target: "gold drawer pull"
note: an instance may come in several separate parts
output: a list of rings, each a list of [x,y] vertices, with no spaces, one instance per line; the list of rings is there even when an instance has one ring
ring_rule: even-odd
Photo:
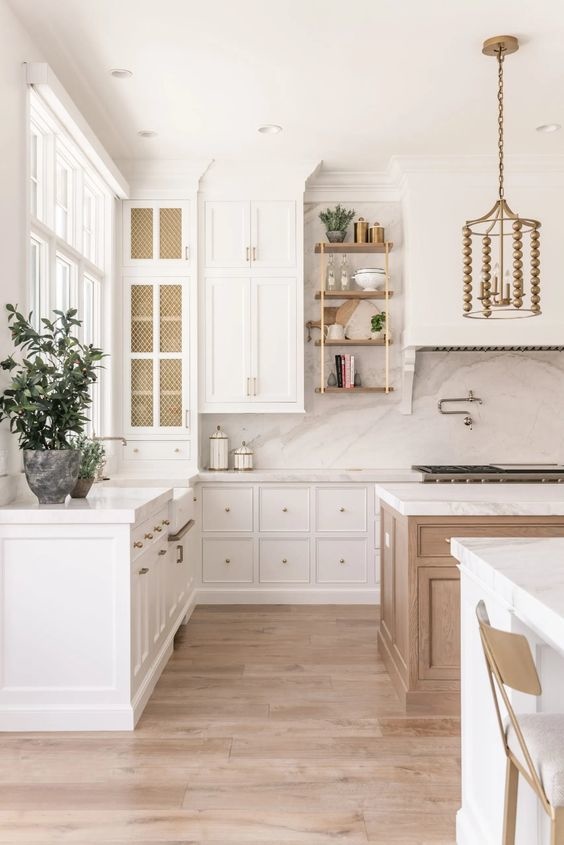
[[[345,510],[345,508],[341,506],[339,509],[340,512],[344,512]]]
[[[445,537],[445,542],[449,543],[451,542],[451,538],[447,537],[446,539]]]
[[[162,527],[160,526],[155,526],[153,530],[160,533],[161,531],[162,533]]]
[[[152,540],[154,536],[152,533],[148,532],[144,534],[144,537],[145,539]]]
[[[288,562],[286,558],[283,558],[282,561],[283,564],[286,564]]]
[[[162,521],[162,525],[170,526],[170,521],[167,519],[163,519]]]
[[[231,562],[229,558],[226,558],[225,561],[226,564],[229,564]]]
[[[143,546],[143,542],[141,541],[135,541],[133,544],[134,548],[142,548]]]
[[[145,567],[142,567],[138,572],[139,575],[144,575],[148,573],[149,572],[149,568]]]
[[[345,559],[343,558],[341,558],[339,562],[341,563],[339,564],[343,564],[345,563]]]
[[[288,510],[288,508],[287,507],[283,507],[282,510],[285,514]]]
[[[167,554],[167,550],[165,549],[161,549],[158,554],[160,555],[158,556],[163,556]]]
[[[230,512],[230,507],[228,506],[225,507],[225,512]]]

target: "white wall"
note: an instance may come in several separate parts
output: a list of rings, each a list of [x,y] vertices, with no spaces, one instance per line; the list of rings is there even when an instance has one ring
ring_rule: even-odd
[[[0,354],[3,359],[12,350],[3,306],[8,302],[17,303],[23,308],[27,308],[27,219],[26,164],[27,147],[26,114],[27,91],[24,79],[23,62],[44,60],[41,53],[14,16],[4,0],[0,0],[0,31],[2,35],[2,48],[0,52],[0,102],[2,106],[2,129],[0,133],[0,220],[2,271],[0,279]],[[7,427],[4,422],[0,428],[0,449],[9,451],[8,464],[9,472],[18,472],[21,460],[16,441],[7,433]],[[0,479],[0,503],[4,503],[9,486],[6,480]],[[0,374],[0,385],[6,384],[6,375]]]

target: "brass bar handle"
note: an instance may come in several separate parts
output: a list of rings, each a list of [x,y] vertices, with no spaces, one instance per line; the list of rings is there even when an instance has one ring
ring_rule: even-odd
[[[149,572],[149,568],[147,567],[143,567],[138,570],[138,574],[141,575],[145,575]]]
[[[256,254],[257,252],[256,247],[253,246],[252,249],[252,260],[255,261],[257,260],[257,256]]]
[[[190,425],[190,410],[185,410],[185,428],[189,430],[191,426]]]
[[[178,544],[180,545],[177,545],[177,558],[176,563],[179,564],[183,563],[184,559],[184,548],[182,544]]]
[[[250,377],[247,377],[247,390],[246,394],[248,398],[251,394],[250,389]]]
[[[133,547],[136,548],[142,548],[143,546],[143,542],[141,541],[136,541],[133,543]]]
[[[252,380],[253,382],[253,394],[251,395],[256,396],[257,394],[257,378],[255,377],[254,376]]]
[[[249,262],[250,260],[250,248],[248,245],[246,248],[246,261]]]
[[[167,550],[165,549],[161,549],[158,554],[160,555],[158,556],[163,556],[167,554]]]
[[[186,245],[185,248],[185,260],[188,261],[190,260],[190,249],[189,245]]]

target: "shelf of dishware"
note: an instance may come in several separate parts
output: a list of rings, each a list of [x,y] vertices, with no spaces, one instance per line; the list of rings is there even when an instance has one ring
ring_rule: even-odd
[[[382,393],[387,394],[385,393],[393,392],[394,388],[390,386],[382,386],[376,387],[369,386],[365,387],[353,387],[347,388],[335,387],[315,388],[315,392],[319,394],[334,393]]]
[[[371,254],[375,253],[384,254],[391,251],[393,247],[393,242],[373,243],[362,242],[358,243],[354,242],[348,243],[316,243],[314,249],[316,254],[322,253],[329,254]]]
[[[315,298],[317,300],[321,299],[323,293],[324,299],[341,299],[345,300],[350,299],[387,299],[393,297],[393,291],[379,290],[368,291],[366,290],[325,290],[324,292],[316,291]]]

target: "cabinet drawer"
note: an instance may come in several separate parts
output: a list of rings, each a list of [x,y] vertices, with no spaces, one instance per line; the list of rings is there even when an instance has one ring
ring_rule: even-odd
[[[367,554],[366,541],[362,539],[317,539],[317,583],[367,583]]]
[[[264,583],[275,583],[286,582],[309,583],[310,579],[309,570],[309,538],[293,538],[291,539],[261,539],[259,549],[259,582]]]
[[[293,532],[309,531],[310,520],[309,515],[309,489],[284,486],[277,488],[260,488],[260,531]]]
[[[365,532],[367,525],[367,516],[366,512],[367,506],[366,489],[340,488],[317,488],[317,512],[316,517],[317,531],[324,532]]]
[[[203,583],[253,583],[253,539],[233,538],[226,539],[206,538],[203,542],[203,560],[202,579]]]
[[[202,526],[204,531],[227,532],[253,532],[253,488],[244,488],[225,485],[220,488],[203,488],[202,498],[203,508]]]
[[[451,523],[445,524],[418,524],[417,529],[417,555],[421,558],[450,558],[450,541],[452,537],[564,537],[564,521],[560,524],[525,523],[521,520],[512,524],[508,522],[500,523],[488,523],[474,524],[465,522],[458,524]]]
[[[184,441],[130,441],[124,448],[124,456],[126,460],[138,461],[145,460],[185,460],[190,459],[191,451],[191,446],[190,442]]]

